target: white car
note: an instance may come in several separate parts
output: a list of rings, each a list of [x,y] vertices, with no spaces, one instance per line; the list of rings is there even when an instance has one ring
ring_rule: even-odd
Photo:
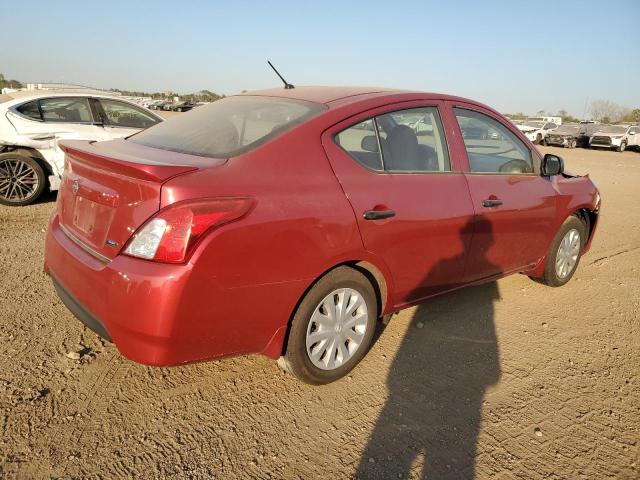
[[[601,148],[614,149],[619,152],[625,151],[629,147],[636,147],[640,146],[640,126],[634,125],[629,126],[621,125],[604,125],[593,133],[589,142],[590,147]]]
[[[129,136],[160,122],[162,118],[150,111],[131,102],[106,94],[74,90],[30,90],[0,95],[0,204],[15,206],[27,205],[33,202],[48,188],[53,191],[58,189],[63,171],[64,155],[58,145],[58,140],[73,139],[100,141]]]
[[[548,133],[558,127],[556,123],[541,121],[526,121],[521,124],[517,125],[517,128],[521,130],[529,140],[530,140],[535,144],[543,144],[544,140]]]

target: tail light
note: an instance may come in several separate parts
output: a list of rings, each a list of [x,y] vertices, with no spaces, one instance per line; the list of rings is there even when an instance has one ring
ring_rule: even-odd
[[[197,244],[207,232],[214,228],[241,218],[250,211],[253,201],[248,198],[215,198],[181,202],[173,204],[157,213],[138,230],[129,241],[123,251],[126,255],[164,263],[182,263],[186,261]]]

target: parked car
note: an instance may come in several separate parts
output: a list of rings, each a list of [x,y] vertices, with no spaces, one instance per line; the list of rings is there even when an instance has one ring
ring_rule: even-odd
[[[521,130],[527,138],[535,144],[544,144],[544,140],[548,133],[558,127],[555,123],[540,121],[531,121],[529,119],[516,127]]]
[[[64,141],[67,165],[55,214],[51,217],[46,236],[45,267],[62,301],[84,324],[115,344],[124,356],[147,365],[174,365],[248,353],[262,353],[302,380],[317,385],[341,378],[363,358],[371,344],[378,319],[442,293],[521,272],[556,287],[569,281],[592,241],[600,207],[600,195],[589,177],[566,174],[560,156],[540,154],[530,141],[501,114],[474,101],[444,95],[359,88],[301,87],[255,92],[228,97],[169,120],[128,138],[104,142]],[[398,122],[410,110],[431,121],[433,134],[419,137],[411,128]],[[462,139],[460,123],[481,130],[497,129],[503,139]],[[359,128],[360,124],[374,122],[378,129]]]
[[[590,140],[595,131],[596,131],[600,128],[600,124],[593,122],[589,122],[581,121],[579,125],[579,130],[577,140],[577,147],[588,148],[590,143]]]
[[[536,116],[534,117],[529,117],[528,116],[527,121],[539,121],[557,124],[555,125],[560,126],[564,123],[562,121],[562,117],[558,116]]]
[[[155,100],[150,103],[149,102],[148,108],[154,110],[162,110],[162,108],[167,102],[163,100]]]
[[[65,139],[80,139],[90,141],[106,140],[128,136],[159,123],[162,119],[149,110],[119,98],[103,94],[61,90],[32,90],[0,95],[0,204],[14,206],[22,206],[35,202],[47,188],[53,191],[58,190],[63,170],[64,153],[59,146],[59,141]]]
[[[613,149],[619,152],[625,151],[629,147],[636,147],[640,146],[640,126],[614,125],[604,125],[594,132],[590,140],[590,146],[593,148],[602,148]]]
[[[545,139],[546,145],[555,146],[559,146],[569,148],[575,148],[578,144],[578,140],[580,136],[581,126],[574,124],[565,124],[548,133]]]
[[[190,110],[197,106],[198,106],[197,102],[187,101],[183,101],[185,102],[179,102],[171,105],[171,111],[185,112]]]

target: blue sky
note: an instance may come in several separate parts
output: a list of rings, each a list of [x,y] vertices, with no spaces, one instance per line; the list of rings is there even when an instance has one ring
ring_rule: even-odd
[[[278,81],[265,63],[270,58],[291,83],[323,85],[371,85],[450,93],[480,100],[502,111],[533,113],[541,109],[555,112],[563,108],[581,117],[587,99],[607,99],[629,107],[640,107],[640,0],[526,1],[357,1],[273,2],[223,1],[144,2],[38,1],[19,2],[0,0],[0,73],[24,81],[67,81],[99,87],[158,91],[171,90],[187,93],[204,88],[229,95],[244,90],[278,86]]]

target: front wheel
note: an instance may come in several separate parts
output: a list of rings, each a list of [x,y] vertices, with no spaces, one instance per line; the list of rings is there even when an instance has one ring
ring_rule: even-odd
[[[302,381],[312,384],[325,384],[337,380],[345,375],[357,365],[367,352],[373,337],[378,316],[378,308],[375,293],[371,283],[363,274],[349,267],[338,267],[321,278],[307,293],[295,312],[290,330],[285,353],[278,362],[282,368]]]
[[[619,147],[616,147],[616,151],[619,152],[624,152],[626,149],[627,144],[623,140],[620,145]]]
[[[0,204],[12,206],[24,206],[32,203],[41,195],[44,190],[46,182],[45,173],[41,166],[35,160],[30,157],[10,152],[11,153],[0,154]]]
[[[542,143],[542,135],[539,133],[538,133],[534,142],[534,144],[536,144],[537,145]]]
[[[579,263],[581,253],[584,246],[586,237],[585,226],[582,221],[575,216],[571,216],[565,221],[556,235],[548,251],[544,271],[542,277],[537,280],[549,286],[556,287],[566,284],[571,278],[575,272]]]

